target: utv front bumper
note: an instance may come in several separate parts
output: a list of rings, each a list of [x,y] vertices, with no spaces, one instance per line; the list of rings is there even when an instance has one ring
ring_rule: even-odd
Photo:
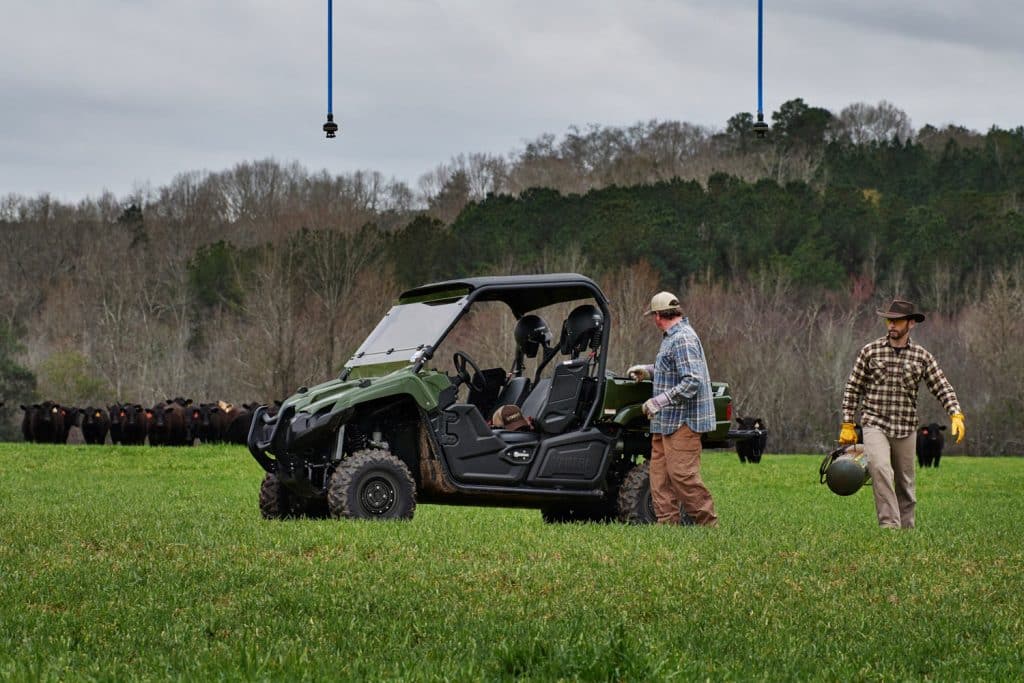
[[[255,410],[246,445],[255,459],[267,472],[277,473],[280,461],[287,461],[290,470],[300,462],[317,462],[329,459],[336,437],[337,428],[352,414],[350,409],[335,412],[323,410],[316,413],[296,412],[294,406],[283,407],[276,415],[270,416],[265,405]]]

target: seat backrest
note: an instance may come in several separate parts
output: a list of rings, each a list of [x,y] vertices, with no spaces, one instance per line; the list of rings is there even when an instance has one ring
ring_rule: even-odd
[[[539,412],[545,405],[552,380],[547,378],[538,381],[521,405],[521,411],[525,417],[535,420]]]
[[[549,434],[561,434],[578,422],[580,405],[584,392],[584,380],[588,377],[589,363],[587,359],[577,359],[563,362],[556,366],[544,403],[535,416],[535,428]],[[524,406],[523,413],[527,413]]]
[[[484,386],[484,391],[479,391],[470,386],[467,402],[476,406],[483,415],[489,415],[495,407],[504,403],[498,401],[498,396],[507,375],[506,371],[501,368],[484,369],[479,373],[475,373],[474,382],[481,382]]]
[[[529,392],[530,384],[529,378],[525,377],[513,377],[508,380],[495,401],[494,406],[512,405],[516,405],[521,407]]]

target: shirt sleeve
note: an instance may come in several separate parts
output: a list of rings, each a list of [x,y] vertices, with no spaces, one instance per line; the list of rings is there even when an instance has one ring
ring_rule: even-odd
[[[925,381],[930,391],[943,406],[947,413],[951,415],[962,412],[954,389],[942,371],[934,357],[929,354],[925,370]]]
[[[673,351],[674,359],[680,379],[679,383],[667,390],[668,398],[677,405],[696,396],[702,384],[702,377],[707,374],[704,370],[705,362],[702,354],[697,346],[686,341],[675,344]]]
[[[867,347],[863,347],[859,353],[845,387],[842,402],[843,423],[856,423],[856,412],[864,394],[867,375],[866,371],[867,367],[868,353]]]

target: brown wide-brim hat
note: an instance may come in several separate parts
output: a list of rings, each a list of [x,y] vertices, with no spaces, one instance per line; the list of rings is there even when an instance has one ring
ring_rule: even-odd
[[[924,321],[925,317],[922,313],[917,312],[913,303],[902,300],[894,299],[890,305],[888,311],[876,310],[877,314],[881,317],[889,319],[909,319],[919,323]]]

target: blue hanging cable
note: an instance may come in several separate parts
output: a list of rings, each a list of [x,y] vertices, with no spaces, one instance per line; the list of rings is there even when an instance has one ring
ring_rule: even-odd
[[[328,0],[327,35],[327,122],[322,126],[327,138],[335,138],[338,130],[338,125],[334,122],[333,111],[333,94],[332,90],[333,76],[333,54],[332,50],[333,36],[332,30],[333,26],[333,4],[332,0]]]
[[[768,130],[768,125],[764,122],[763,107],[763,0],[758,0],[758,31],[757,54],[757,85],[758,89],[757,100],[757,120],[753,127],[755,133],[760,137],[764,137]]]

